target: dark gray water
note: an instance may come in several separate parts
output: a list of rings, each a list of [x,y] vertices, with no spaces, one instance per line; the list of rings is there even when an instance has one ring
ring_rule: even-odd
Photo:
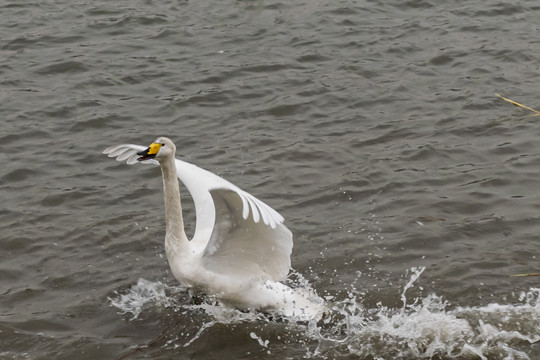
[[[498,93],[538,109],[540,78],[539,5],[537,1],[292,1],[36,1],[0,0],[0,144],[2,204],[0,208],[0,359],[243,359],[259,358],[372,359],[540,359],[540,276],[510,277],[510,275],[539,272],[540,230],[540,119],[493,96]],[[171,136],[183,158],[222,176],[267,202],[282,214],[295,235],[292,265],[319,294],[335,305],[326,324],[297,325],[195,301],[171,276],[163,250],[164,226],[160,172],[155,167],[122,165],[100,154],[105,147],[121,143],[149,144],[157,135]],[[187,206],[188,234],[194,230],[192,206]]]

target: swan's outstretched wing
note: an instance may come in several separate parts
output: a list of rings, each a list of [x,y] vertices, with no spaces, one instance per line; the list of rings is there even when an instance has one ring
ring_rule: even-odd
[[[116,157],[116,161],[126,161],[128,165],[134,164],[138,162],[137,160],[139,157],[138,152],[144,151],[147,147],[131,144],[122,144],[118,145],[112,146],[104,150],[103,153],[108,155],[108,157]],[[146,160],[140,162],[144,163],[148,163],[158,165],[159,163],[155,160]]]
[[[293,244],[291,231],[282,223],[283,218],[270,207],[246,192],[237,188],[218,188],[209,190],[215,207],[215,222],[213,230],[203,255],[203,264],[210,270],[223,274],[228,273],[245,276],[262,280],[272,280],[277,281],[285,279],[290,269],[290,256]]]
[[[191,193],[195,206],[197,220],[195,234],[191,242],[198,251],[203,251],[203,263],[206,268],[218,274],[233,273],[237,276],[244,275],[249,277],[276,281],[285,279],[290,268],[290,255],[293,247],[292,234],[283,223],[283,217],[268,205],[224,179],[208,171],[183,161],[176,159],[177,176]]]

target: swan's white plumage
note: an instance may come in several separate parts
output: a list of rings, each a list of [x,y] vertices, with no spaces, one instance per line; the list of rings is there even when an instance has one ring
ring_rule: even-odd
[[[320,303],[313,303],[302,293],[278,282],[285,279],[290,269],[290,255],[293,247],[292,234],[283,223],[283,217],[268,205],[224,179],[208,171],[181,160],[173,159],[177,177],[184,184],[191,195],[195,206],[196,216],[196,227],[194,235],[189,244],[189,250],[179,257],[168,256],[172,272],[179,281],[217,296],[223,300],[239,307],[278,310],[286,315],[304,318],[311,318],[320,315],[322,308]],[[119,161],[125,161],[129,164],[137,163],[138,153],[145,150],[144,146],[129,144],[108,147],[104,152]],[[139,162],[160,165],[157,160],[150,159]]]

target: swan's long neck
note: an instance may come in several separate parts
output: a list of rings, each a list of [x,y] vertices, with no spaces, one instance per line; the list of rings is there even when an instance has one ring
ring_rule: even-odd
[[[166,230],[165,245],[167,256],[169,260],[178,253],[186,251],[189,247],[189,243],[186,235],[184,229],[180,196],[179,185],[177,177],[175,162],[173,155],[160,163],[163,177],[165,214],[166,222]]]

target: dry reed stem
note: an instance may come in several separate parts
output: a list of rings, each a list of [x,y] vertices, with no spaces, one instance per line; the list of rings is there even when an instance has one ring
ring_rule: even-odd
[[[503,100],[508,102],[516,106],[526,109],[536,114],[532,115],[533,116],[540,116],[540,111],[535,110],[535,109],[529,107],[510,99],[504,97],[499,94],[495,94],[495,95]]]
[[[523,274],[519,274],[511,275],[511,277],[518,277],[535,276],[540,276],[540,273],[527,273]]]

